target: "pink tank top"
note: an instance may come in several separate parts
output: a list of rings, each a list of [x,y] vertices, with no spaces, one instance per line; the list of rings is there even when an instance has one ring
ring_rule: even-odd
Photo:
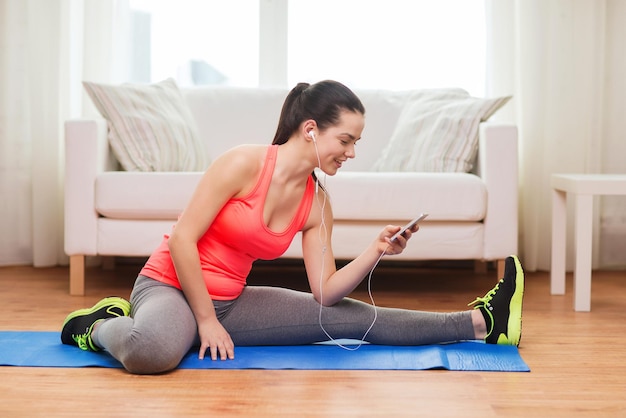
[[[270,230],[264,222],[263,213],[265,201],[275,167],[278,145],[271,145],[268,149],[264,166],[254,189],[246,196],[229,200],[218,214],[211,225],[197,243],[204,280],[211,297],[216,300],[232,300],[241,294],[253,262],[258,259],[268,260],[277,258],[287,250],[297,232],[302,229],[309,215],[314,195],[314,180],[309,176],[304,194],[294,218],[284,231],[277,232]],[[171,285],[180,289],[181,287],[171,259],[167,243],[169,235],[165,235],[163,241],[147,261],[140,274]]]

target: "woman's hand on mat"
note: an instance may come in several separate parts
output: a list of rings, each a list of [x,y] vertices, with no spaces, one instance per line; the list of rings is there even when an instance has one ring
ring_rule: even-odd
[[[199,354],[199,359],[203,360],[208,349],[212,360],[217,360],[219,352],[220,360],[234,359],[234,344],[229,334],[222,325],[216,318],[211,318],[198,323],[198,330],[201,344]]]

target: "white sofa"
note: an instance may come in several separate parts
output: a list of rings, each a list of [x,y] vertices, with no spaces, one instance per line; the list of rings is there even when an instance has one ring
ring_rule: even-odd
[[[481,123],[479,130],[479,150],[474,173],[373,172],[371,168],[390,138],[401,110],[411,92],[385,91],[355,91],[366,107],[366,126],[356,150],[356,158],[346,163],[336,176],[325,178],[331,195],[334,214],[333,248],[337,259],[350,259],[358,255],[385,224],[403,224],[423,211],[430,214],[404,252],[389,260],[496,260],[500,274],[506,256],[517,252],[518,228],[518,173],[517,130],[515,126]],[[83,295],[85,256],[147,256],[155,249],[183,209],[200,176],[201,172],[134,172],[120,171],[107,141],[107,122],[103,119],[67,121],[65,127],[66,151],[65,196],[65,251],[70,257],[70,294]],[[288,90],[197,87],[181,91],[197,123],[198,131],[213,157],[238,144],[245,143],[269,144],[273,137],[281,107]],[[300,258],[300,242],[297,237],[283,257]]]

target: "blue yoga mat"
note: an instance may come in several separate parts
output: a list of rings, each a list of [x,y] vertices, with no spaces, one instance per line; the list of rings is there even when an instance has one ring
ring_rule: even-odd
[[[474,341],[450,344],[419,346],[386,346],[365,344],[353,351],[346,350],[333,344],[319,344],[296,346],[270,346],[236,347],[234,360],[223,361],[197,360],[197,350],[193,350],[184,358],[179,367],[183,369],[274,369],[331,370],[414,370],[441,369],[465,371],[495,371],[526,372],[531,371],[519,354],[517,347],[492,345]],[[5,331],[0,333],[0,366],[45,367],[102,367],[118,368],[122,365],[107,353],[83,351],[76,347],[61,344],[59,332],[31,332]]]

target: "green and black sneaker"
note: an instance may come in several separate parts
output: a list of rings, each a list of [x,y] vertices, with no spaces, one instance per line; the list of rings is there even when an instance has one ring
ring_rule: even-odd
[[[475,305],[475,309],[479,309],[484,316],[487,327],[486,343],[519,346],[521,335],[523,294],[524,294],[524,274],[521,264],[516,256],[510,256],[505,261],[504,277],[483,297],[471,302],[468,306]]]
[[[64,321],[61,334],[61,340],[63,344],[75,345],[84,350],[97,351],[101,350],[92,342],[91,335],[95,323],[105,319],[124,316],[128,316],[130,312],[131,306],[127,300],[119,297],[109,297],[101,300],[91,308],[80,309],[69,314]]]

